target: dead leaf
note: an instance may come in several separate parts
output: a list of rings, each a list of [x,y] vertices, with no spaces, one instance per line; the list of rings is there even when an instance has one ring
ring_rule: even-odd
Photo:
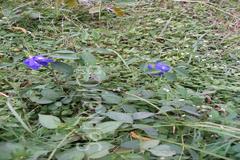
[[[140,135],[139,135],[133,131],[131,133],[130,131],[130,136],[135,139],[137,139],[143,141],[147,141],[151,140],[151,139],[147,137],[143,137]]]
[[[20,27],[11,27],[10,29],[13,31],[19,31],[25,33],[25,34],[29,32],[24,28]]]

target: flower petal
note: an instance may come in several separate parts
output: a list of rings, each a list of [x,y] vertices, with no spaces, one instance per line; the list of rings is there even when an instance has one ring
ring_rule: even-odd
[[[23,63],[28,67],[34,70],[38,70],[41,66],[42,65],[34,61],[33,57],[31,57],[25,60],[24,61]]]
[[[49,58],[47,58],[41,55],[37,55],[39,56],[34,56],[33,58],[35,62],[39,63],[40,65],[47,66],[49,62],[50,63],[54,61],[53,60]]]
[[[147,66],[150,71],[153,69],[153,65],[152,64],[148,64],[148,66]]]
[[[161,62],[157,62],[155,65],[155,69],[165,73],[166,72],[170,71],[171,69],[171,67],[166,64]]]

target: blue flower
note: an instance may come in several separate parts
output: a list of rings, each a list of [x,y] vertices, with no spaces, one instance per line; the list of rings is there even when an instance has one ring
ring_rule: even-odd
[[[49,63],[53,62],[53,60],[49,58],[47,58],[41,55],[36,55],[38,56],[31,56],[23,61],[24,64],[28,67],[34,70],[38,70],[39,69],[43,66],[48,66],[48,62]]]
[[[154,73],[149,73],[156,76],[161,76],[165,73],[170,71],[171,69],[172,68],[168,65],[162,62],[158,61],[154,64],[148,64],[148,66],[147,66],[149,71]]]

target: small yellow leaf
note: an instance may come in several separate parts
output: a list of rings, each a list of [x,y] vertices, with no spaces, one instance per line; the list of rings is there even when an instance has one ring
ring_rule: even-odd
[[[65,2],[67,6],[73,8],[78,6],[78,4],[77,0],[66,0],[66,2]]]
[[[123,10],[122,9],[117,7],[113,7],[112,10],[117,16],[124,16],[125,15]]]

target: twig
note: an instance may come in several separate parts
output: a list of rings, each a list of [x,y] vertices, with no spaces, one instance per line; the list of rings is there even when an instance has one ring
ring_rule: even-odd
[[[129,95],[136,98],[149,104],[155,108],[160,111],[161,109],[157,106],[149,101],[136,95],[132,94],[126,92],[125,94]]]
[[[4,93],[0,92],[0,95],[5,97],[8,98],[9,96]]]
[[[56,152],[58,148],[59,149],[61,146],[67,139],[69,137],[75,132],[75,129],[74,129],[66,135],[62,140],[61,142],[60,140],[60,142],[51,153],[48,158],[47,160],[51,160]]]
[[[9,109],[15,117],[21,124],[25,130],[26,129],[29,133],[32,133],[31,129],[30,129],[22,119],[21,117],[16,111],[13,107],[11,103],[10,97],[7,96],[7,102],[6,103]],[[2,94],[1,91],[0,93]]]
[[[114,52],[121,60],[128,70],[130,70],[130,69],[127,63],[126,62],[119,53],[111,49],[107,49],[110,51]]]
[[[166,23],[160,34],[160,37],[162,37],[164,32],[165,32],[169,25],[171,21],[172,17],[170,17],[168,21]]]

